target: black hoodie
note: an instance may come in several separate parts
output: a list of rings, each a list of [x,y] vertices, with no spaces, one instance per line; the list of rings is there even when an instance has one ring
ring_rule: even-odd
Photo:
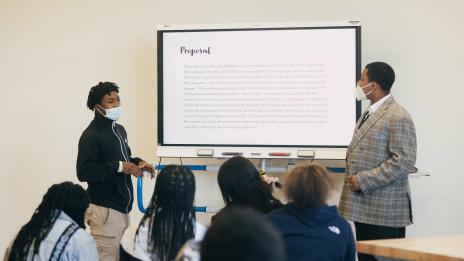
[[[138,158],[132,158],[130,149],[128,145],[126,132],[122,125],[117,124],[116,122],[106,118],[97,112],[94,118],[87,128],[83,132],[79,141],[78,154],[76,167],[77,169],[77,176],[80,181],[84,181],[88,183],[88,192],[92,203],[99,206],[111,208],[123,213],[127,213],[132,209],[133,197],[133,188],[130,175],[118,171],[119,165],[119,161],[129,161],[137,165],[142,160]]]

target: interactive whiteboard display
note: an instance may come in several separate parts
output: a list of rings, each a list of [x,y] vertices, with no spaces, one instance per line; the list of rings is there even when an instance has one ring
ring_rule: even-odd
[[[351,139],[360,107],[355,101],[354,90],[360,69],[360,22],[338,22],[273,25],[269,24],[258,25],[162,26],[157,30],[158,51],[158,155],[186,157],[207,156],[218,157],[239,154],[247,157],[272,158],[271,153],[285,153],[278,156],[296,158],[299,151],[315,151],[314,157],[319,159],[317,150],[339,151],[328,158],[341,157]]]

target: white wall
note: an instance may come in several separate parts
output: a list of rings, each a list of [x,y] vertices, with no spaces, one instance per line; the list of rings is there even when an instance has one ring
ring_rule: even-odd
[[[326,1],[237,0],[233,1],[205,0],[189,1],[161,0],[141,1],[28,1],[0,0],[0,171],[2,179],[0,187],[0,256],[17,231],[30,217],[48,187],[53,183],[69,180],[77,181],[74,173],[78,138],[91,119],[93,114],[84,107],[89,88],[99,81],[112,81],[120,84],[124,111],[121,121],[128,131],[133,152],[151,162],[156,161],[156,102],[155,25],[162,24],[265,22],[358,19],[363,21],[362,37],[362,64],[378,60],[389,62],[396,69],[397,79],[393,92],[398,101],[408,109],[416,124],[418,139],[418,168],[432,172],[431,177],[411,181],[415,224],[408,229],[408,234],[414,236],[464,233],[464,229],[460,224],[464,217],[463,197],[464,169],[461,163],[464,148],[461,98],[464,93],[461,82],[464,39],[463,18],[464,1]],[[214,173],[197,174],[199,192],[197,199],[198,204],[220,204]],[[139,214],[134,210],[132,219],[135,223]],[[146,198],[152,192],[147,188]],[[148,181],[145,187],[153,188]]]

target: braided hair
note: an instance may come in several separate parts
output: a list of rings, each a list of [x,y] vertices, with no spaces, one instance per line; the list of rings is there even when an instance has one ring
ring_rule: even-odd
[[[90,201],[87,192],[79,185],[68,182],[52,185],[44,196],[41,203],[34,212],[30,220],[21,228],[14,241],[8,259],[9,261],[18,260],[26,260],[31,247],[33,255],[38,254],[41,242],[47,237],[55,222],[59,216],[61,211],[65,213],[77,223],[81,228],[85,229],[84,219],[84,215]]]
[[[195,178],[192,172],[187,168],[180,165],[167,165],[161,172],[157,178],[153,195],[145,214],[140,223],[136,233],[136,239],[141,225],[148,226],[148,250],[151,254],[151,259],[163,261],[174,259],[177,253],[184,243],[190,239],[194,238],[196,218],[193,206],[195,191]]]

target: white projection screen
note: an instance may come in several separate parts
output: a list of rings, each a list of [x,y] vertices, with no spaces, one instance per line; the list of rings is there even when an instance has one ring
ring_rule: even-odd
[[[252,158],[290,158],[343,159],[354,130],[356,121],[360,114],[360,104],[355,101],[354,90],[360,71],[361,25],[359,21],[341,21],[282,24],[162,26],[157,27],[158,111],[158,145],[157,152],[159,157],[227,157],[237,155]]]

